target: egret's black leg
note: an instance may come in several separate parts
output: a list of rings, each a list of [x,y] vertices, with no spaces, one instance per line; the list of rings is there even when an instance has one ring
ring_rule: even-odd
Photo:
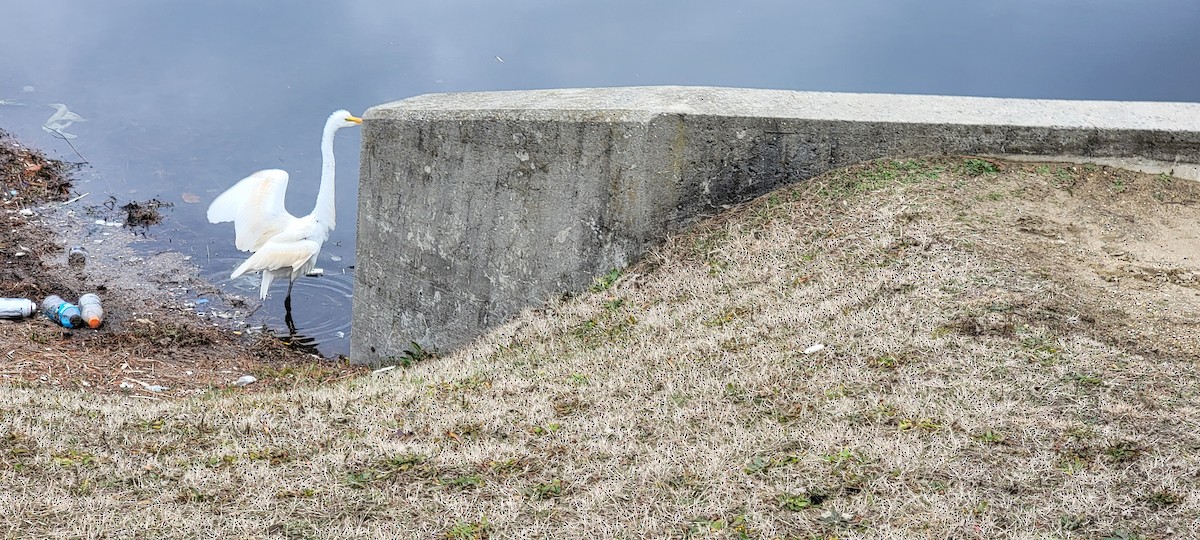
[[[285,311],[285,322],[291,335],[296,334],[296,329],[292,315],[291,298],[292,287],[294,282],[289,281],[288,291],[284,301]]]
[[[287,326],[289,331],[289,335],[294,336],[298,333],[292,316],[291,310],[287,308],[285,315],[285,323]]]

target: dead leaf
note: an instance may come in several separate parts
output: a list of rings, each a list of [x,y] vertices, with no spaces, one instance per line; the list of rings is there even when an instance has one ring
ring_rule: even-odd
[[[198,203],[202,200],[198,195],[188,192],[183,192],[181,195],[182,200],[187,203]]]

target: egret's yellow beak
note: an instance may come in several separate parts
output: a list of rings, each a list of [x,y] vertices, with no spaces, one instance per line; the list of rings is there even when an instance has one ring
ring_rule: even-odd
[[[350,116],[346,118],[346,121],[352,122],[356,124],[360,124],[362,123],[362,119],[358,117]]]

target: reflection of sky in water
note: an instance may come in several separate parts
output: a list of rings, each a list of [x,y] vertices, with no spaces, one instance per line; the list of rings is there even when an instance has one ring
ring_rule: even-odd
[[[20,100],[25,106],[0,105],[0,128],[68,160],[75,157],[69,146],[39,128],[54,111],[45,104],[62,102],[89,121],[71,126],[74,146],[93,163],[91,191],[108,191],[123,199],[158,197],[178,204],[157,237],[205,262],[206,245],[214,254],[209,274],[228,272],[242,256],[232,249],[232,227],[206,225],[203,210],[215,194],[257,169],[279,166],[291,172],[288,209],[299,216],[310,211],[318,185],[320,122],[337,107],[361,114],[367,107],[421,93],[520,88],[677,84],[843,91],[919,93],[1050,98],[1200,101],[1200,4],[1194,1],[1014,0],[1003,2],[856,0],[822,2],[770,1],[592,1],[534,0],[499,2],[427,1],[216,1],[194,2],[8,0],[0,15],[0,100]],[[319,263],[330,273],[352,264],[359,131],[343,130],[338,137],[338,225]],[[200,204],[182,203],[182,191],[200,195]],[[280,312],[281,292],[275,292],[267,309]],[[303,304],[303,282],[297,284],[298,312]]]

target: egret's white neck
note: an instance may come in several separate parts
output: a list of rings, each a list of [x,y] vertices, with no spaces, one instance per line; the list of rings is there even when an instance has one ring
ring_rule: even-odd
[[[317,221],[332,230],[335,226],[335,159],[333,145],[333,141],[339,126],[331,119],[325,126],[321,142],[322,166],[321,181],[315,207],[312,214]]]

